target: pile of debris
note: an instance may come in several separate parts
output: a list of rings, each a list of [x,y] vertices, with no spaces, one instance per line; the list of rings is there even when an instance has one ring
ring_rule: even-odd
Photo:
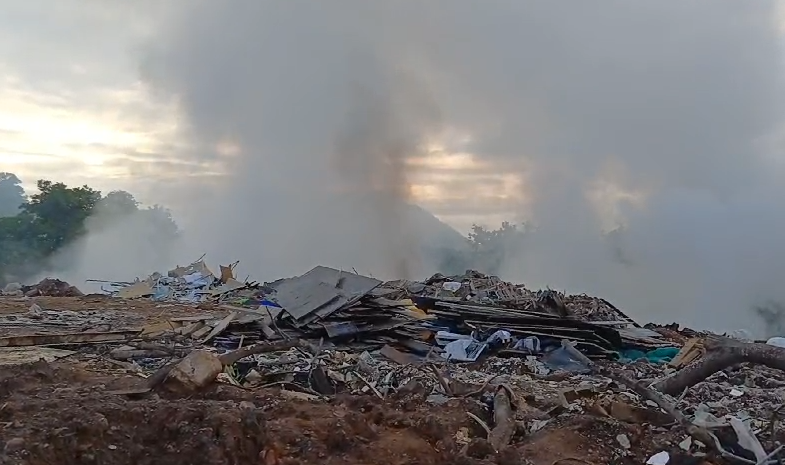
[[[201,258],[187,267],[177,267],[165,276],[158,273],[132,283],[112,283],[111,295],[124,298],[151,298],[157,301],[213,302],[228,313],[217,320],[212,314],[178,329],[183,334],[204,343],[212,340],[224,347],[261,340],[323,339],[344,350],[377,350],[386,345],[419,357],[433,353],[458,361],[476,360],[488,347],[505,356],[537,355],[560,349],[563,340],[572,341],[577,349],[591,358],[620,358],[626,350],[649,351],[676,346],[658,332],[643,328],[606,300],[584,296],[568,296],[552,290],[533,291],[475,271],[467,271],[465,275],[448,277],[438,274],[423,282],[401,281],[384,282],[355,273],[319,266],[300,276],[263,284],[237,281],[232,273],[236,264],[221,267],[220,277],[214,276]]]
[[[215,276],[205,263],[203,257],[186,267],[179,266],[169,271],[166,275],[156,272],[142,280],[138,278],[131,282],[123,282],[96,280],[89,280],[88,282],[100,283],[107,294],[127,299],[140,298],[150,298],[156,301],[171,301],[189,303],[197,303],[212,299],[219,300],[234,291],[242,289],[254,288],[254,283],[241,283],[234,278],[233,270],[237,263],[225,267],[221,266],[220,276]]]
[[[340,393],[369,394],[384,400],[393,395],[420,395],[431,404],[472,397],[489,409],[494,422],[480,421],[494,450],[502,450],[517,434],[532,434],[568,415],[589,414],[647,425],[650,431],[679,431],[678,449],[697,458],[707,454],[751,464],[773,463],[785,435],[778,426],[785,392],[785,353],[780,340],[754,343],[671,327],[641,326],[607,301],[584,295],[572,296],[551,290],[533,291],[472,270],[461,276],[436,275],[423,282],[381,280],[319,265],[303,275],[262,284],[235,279],[233,265],[221,267],[218,277],[201,261],[128,283],[109,283],[108,293],[118,299],[152,299],[164,307],[173,301],[196,304],[198,314],[165,317],[144,327],[0,337],[0,345],[15,362],[37,358],[52,360],[77,354],[107,362],[148,379],[142,388],[114,392],[119,395],[143,395],[159,388],[184,395],[218,382],[247,388],[278,387],[285,396],[316,402]],[[77,319],[31,307],[21,323],[74,326]],[[619,458],[629,456],[632,438],[618,435]],[[651,460],[664,460],[669,452],[663,451]]]
[[[22,285],[18,283],[10,283],[5,286],[1,294],[9,296],[15,296],[36,297],[40,296],[53,297],[78,297],[84,295],[78,288],[58,279],[46,278],[37,284],[29,286]]]
[[[591,361],[566,342],[561,349],[580,366],[547,357],[483,357],[478,364],[453,363],[437,356],[415,357],[387,345],[378,351],[346,352],[327,345],[324,340],[314,343],[302,339],[258,344],[222,352],[207,348],[161,345],[156,355],[148,342],[146,357],[175,358],[175,363],[158,365],[142,388],[114,391],[119,395],[139,396],[158,389],[185,396],[218,382],[250,389],[278,386],[283,397],[315,402],[326,400],[339,393],[369,394],[383,400],[412,394],[428,403],[441,405],[453,399],[474,398],[487,407],[492,423],[472,416],[486,431],[493,451],[503,450],[517,434],[530,435],[573,415],[592,415],[625,423],[643,425],[650,433],[672,431],[678,439],[671,450],[697,457],[725,457],[741,463],[775,463],[768,454],[782,452],[778,442],[784,438],[778,420],[785,388],[783,371],[765,367],[785,360],[785,348],[712,337],[691,342],[669,364],[644,358],[621,364]],[[633,454],[630,447],[641,438],[619,434],[616,439],[617,459]],[[765,365],[739,370],[737,362],[757,361]],[[659,451],[660,458],[669,456],[668,450]],[[139,340],[132,347],[146,347]],[[124,354],[125,360],[132,360],[132,355]],[[692,358],[692,364],[681,369]]]

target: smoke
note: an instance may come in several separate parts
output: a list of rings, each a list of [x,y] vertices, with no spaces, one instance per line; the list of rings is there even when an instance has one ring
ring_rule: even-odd
[[[785,186],[776,155],[783,125],[782,53],[776,1],[740,2],[734,0],[563,2],[450,0],[378,2],[344,0],[244,1],[193,0],[180,4],[150,46],[141,72],[153,93],[180,101],[184,129],[194,149],[188,156],[216,162],[227,176],[193,187],[191,204],[182,211],[191,246],[227,261],[237,258],[258,277],[269,278],[302,272],[318,262],[385,276],[411,277],[430,268],[417,260],[420,241],[405,212],[413,173],[407,159],[427,155],[427,144],[448,130],[469,135],[465,151],[502,173],[518,165],[522,187],[513,217],[527,211],[536,227],[519,256],[507,256],[504,277],[529,283],[603,295],[643,321],[677,320],[693,326],[721,329],[752,326],[752,304],[785,298],[780,285],[785,249],[779,238],[785,215],[777,203]],[[623,224],[612,249],[600,232]],[[486,208],[463,212],[482,221]]]
[[[123,208],[111,204],[111,192],[109,197],[98,203],[85,222],[85,232],[81,237],[66,245],[41,264],[39,274],[29,282],[38,282],[43,278],[53,276],[75,285],[84,293],[100,292],[104,281],[129,282],[138,277],[144,278],[157,270],[167,271],[176,265],[177,253],[182,245],[175,225],[168,216],[168,212],[160,207],[137,208],[135,204]]]
[[[435,267],[421,261],[422,248],[427,245],[415,233],[421,226],[412,224],[416,214],[409,205],[410,181],[406,160],[423,154],[430,134],[441,130],[440,110],[431,96],[430,82],[397,57],[396,43],[386,43],[384,26],[363,21],[365,14],[378,15],[378,7],[355,2],[327,4],[312,2],[284,5],[267,2],[233,2],[223,5],[212,2],[196,2],[185,7],[170,28],[158,39],[142,72],[154,91],[178,97],[197,150],[189,156],[218,162],[227,174],[214,185],[201,187],[193,193],[194,204],[184,210],[184,227],[190,247],[227,260],[239,259],[243,268],[258,278],[269,279],[303,272],[319,262],[384,277],[414,277]]]

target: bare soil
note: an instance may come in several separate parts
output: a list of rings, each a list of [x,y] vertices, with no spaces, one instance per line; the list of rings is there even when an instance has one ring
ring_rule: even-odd
[[[555,463],[644,463],[648,454],[673,447],[640,427],[583,415],[566,419],[528,437],[516,437],[510,448],[496,455],[484,439],[485,431],[465,414],[471,411],[492,425],[492,419],[482,406],[471,400],[453,400],[437,407],[409,397],[383,401],[371,396],[344,396],[328,402],[283,399],[277,390],[251,392],[220,384],[209,391],[190,398],[162,398],[155,394],[136,401],[109,391],[142,383],[139,378],[100,375],[73,365],[40,363],[4,370],[0,377],[0,464],[138,464],[262,464],[266,465],[323,464],[522,464],[551,465]],[[633,452],[629,457],[619,457],[616,436],[623,433],[631,439]],[[472,442],[466,447],[456,442],[456,432],[467,427]]]

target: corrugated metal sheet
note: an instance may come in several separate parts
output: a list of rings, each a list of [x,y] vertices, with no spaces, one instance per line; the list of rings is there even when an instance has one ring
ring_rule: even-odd
[[[276,300],[293,319],[299,324],[306,324],[317,319],[326,317],[347,305],[355,302],[382,283],[379,280],[323,266],[318,266],[301,276],[281,281],[275,284]]]

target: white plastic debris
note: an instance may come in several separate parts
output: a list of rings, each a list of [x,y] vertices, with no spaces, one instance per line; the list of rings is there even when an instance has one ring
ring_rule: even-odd
[[[450,292],[454,292],[460,289],[462,285],[460,282],[452,282],[448,281],[443,283],[442,288]]]
[[[773,346],[783,348],[785,348],[785,337],[773,337],[767,340],[767,344]]]
[[[692,438],[688,435],[685,439],[678,444],[681,449],[685,451],[689,451],[692,445]]]
[[[737,389],[732,389],[729,394],[733,397],[740,397],[744,395],[744,392]]]
[[[662,451],[652,456],[647,460],[646,465],[666,465],[669,461],[670,457],[668,451]]]
[[[460,361],[476,361],[481,353],[487,346],[487,344],[471,339],[460,339],[449,343],[444,348],[445,352],[441,355],[449,360]]]
[[[532,353],[539,353],[541,350],[540,340],[535,336],[530,336],[525,338],[518,340],[513,348],[513,349],[518,350],[526,350]]]
[[[729,420],[732,427],[738,439],[739,446],[753,453],[759,463],[766,462],[767,454],[763,447],[749,426],[740,419],[735,417],[730,417]]]
[[[438,345],[442,346],[446,345],[451,342],[458,340],[464,339],[473,340],[472,335],[467,335],[449,332],[440,330],[436,333],[435,340]]]
[[[754,339],[750,331],[745,329],[738,329],[731,331],[728,335],[729,337],[746,342],[752,342]]]
[[[498,330],[488,337],[488,338],[485,342],[489,344],[494,344],[492,343],[499,342],[506,343],[510,341],[512,337],[511,332],[504,330]]]

